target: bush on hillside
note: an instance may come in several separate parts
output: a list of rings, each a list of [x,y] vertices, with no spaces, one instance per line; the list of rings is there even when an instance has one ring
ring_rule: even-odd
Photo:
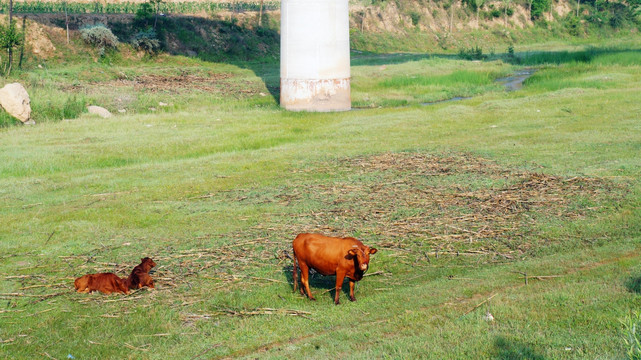
[[[413,26],[417,26],[418,25],[421,18],[421,14],[419,12],[415,11],[410,11],[409,14]]]
[[[150,55],[153,55],[160,51],[161,45],[154,30],[150,29],[145,31],[141,31],[134,35],[134,37],[132,40],[132,45],[135,49],[143,51]]]
[[[542,18],[544,13],[549,10],[550,10],[551,6],[551,1],[549,0],[532,0],[531,17],[532,20],[537,20]]]
[[[111,31],[111,30],[104,25],[100,24],[84,27],[80,29],[81,37],[86,43],[98,48],[100,51],[101,56],[104,55],[105,49],[110,48],[114,48],[114,49],[118,46],[119,42],[117,38]]]
[[[566,17],[565,21],[565,25],[568,30],[569,34],[576,37],[582,35],[584,31],[583,30],[583,26],[579,18],[571,13]]]

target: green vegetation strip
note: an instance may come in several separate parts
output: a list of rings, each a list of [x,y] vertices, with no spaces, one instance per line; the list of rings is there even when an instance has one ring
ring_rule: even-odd
[[[13,3],[13,9],[14,13],[32,13],[36,14],[57,13],[82,14],[135,14],[141,4],[137,3],[123,2],[115,3],[87,2],[89,3],[49,1],[17,1]],[[215,2],[201,1],[195,2],[185,1],[183,2],[161,2],[158,6],[158,11],[165,14],[191,14],[201,12],[232,11],[259,11],[261,8],[261,2],[246,2],[242,1],[232,2]],[[280,2],[267,1],[262,4],[262,10],[276,10],[280,8]],[[0,13],[7,14],[9,9],[9,2],[0,2]]]

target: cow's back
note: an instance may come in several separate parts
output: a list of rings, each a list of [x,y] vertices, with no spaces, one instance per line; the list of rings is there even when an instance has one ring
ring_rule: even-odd
[[[293,243],[293,250],[298,261],[314,269],[324,275],[334,275],[338,267],[343,263],[347,263],[350,261],[345,259],[347,252],[356,242],[361,243],[353,238],[341,238],[329,237],[319,234],[314,234],[305,233],[297,235]]]

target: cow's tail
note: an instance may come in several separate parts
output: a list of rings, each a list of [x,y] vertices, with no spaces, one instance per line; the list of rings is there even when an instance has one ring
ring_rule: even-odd
[[[293,252],[293,258],[292,256],[293,264],[293,292],[295,293],[297,289],[298,283],[298,278],[297,280],[298,275],[297,262],[297,258],[295,252]]]

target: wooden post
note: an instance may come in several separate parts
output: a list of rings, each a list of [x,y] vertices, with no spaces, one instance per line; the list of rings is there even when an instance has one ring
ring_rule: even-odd
[[[21,47],[19,61],[19,62],[18,66],[20,70],[22,65],[24,55],[24,51],[26,40],[26,16],[23,15],[22,24],[22,30],[23,30]]]
[[[8,64],[7,75],[9,75],[11,71],[12,66],[13,50],[13,44],[10,44],[9,48],[8,49]],[[9,32],[11,32],[13,37],[15,35],[12,31],[12,26],[13,0],[9,0],[9,18],[8,16],[9,22]]]
[[[64,3],[65,9],[65,15],[66,33],[67,43],[68,45],[70,41],[69,34],[69,24],[68,17],[67,4],[66,2]]]
[[[452,34],[453,28],[453,23],[454,11],[455,1],[453,0],[451,1],[450,10],[450,23],[449,30],[450,34]]]

